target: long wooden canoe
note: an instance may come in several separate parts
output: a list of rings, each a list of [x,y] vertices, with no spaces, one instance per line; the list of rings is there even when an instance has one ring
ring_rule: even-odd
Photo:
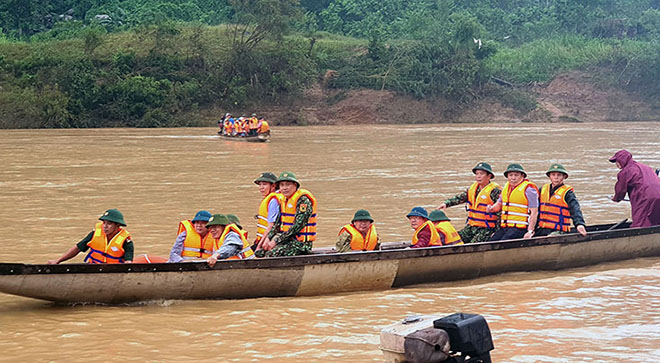
[[[231,136],[225,135],[218,133],[218,137],[223,140],[235,141],[252,142],[269,142],[270,140],[270,132],[266,132],[268,133],[261,133],[256,135],[248,136]]]
[[[576,234],[548,237],[491,242],[454,246],[344,253],[319,254],[303,256],[227,261],[220,261],[211,269],[205,262],[191,263],[126,264],[96,265],[78,264],[40,265],[0,263],[0,292],[63,303],[94,303],[113,304],[166,299],[227,299],[313,295],[366,290],[379,290],[415,284],[470,279],[512,271],[555,270],[596,264],[602,262],[653,256],[660,256],[660,227],[609,229],[616,226],[611,224],[590,227],[587,237]]]

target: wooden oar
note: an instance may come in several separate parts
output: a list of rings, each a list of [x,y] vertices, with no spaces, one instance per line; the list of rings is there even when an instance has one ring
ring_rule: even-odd
[[[628,221],[628,218],[625,218],[625,219],[615,224],[611,227],[606,230],[609,231],[613,230],[617,228]]]

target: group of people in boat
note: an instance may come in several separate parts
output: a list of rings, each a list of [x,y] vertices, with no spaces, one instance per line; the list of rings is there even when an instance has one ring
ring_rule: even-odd
[[[250,117],[242,116],[235,119],[230,113],[226,113],[218,122],[219,131],[219,135],[238,137],[256,136],[260,134],[268,134],[270,130],[269,122],[262,117],[258,118],[256,114],[252,113]]]
[[[472,170],[475,180],[466,190],[442,203],[430,213],[423,207],[413,207],[406,216],[413,230],[410,248],[454,245],[568,233],[572,224],[581,235],[587,235],[586,226],[574,188],[564,183],[569,174],[564,165],[552,163],[545,174],[550,180],[539,189],[527,176],[522,164],[510,163],[503,174],[507,180],[503,187],[492,181],[495,175],[490,164],[481,161]],[[192,219],[180,221],[176,240],[166,262],[205,261],[212,266],[219,260],[302,255],[311,253],[313,243],[316,239],[318,205],[315,196],[308,190],[303,188],[293,172],[284,171],[278,177],[267,171],[254,180],[262,197],[257,213],[255,238],[251,241],[236,214],[212,214],[201,209]],[[613,201],[622,201],[627,193],[632,204],[633,228],[660,225],[660,181],[652,168],[633,160],[629,152],[622,150],[609,159],[620,168]],[[165,262],[165,261],[134,260],[134,247],[122,213],[116,209],[109,209],[103,213],[93,231],[59,258],[47,262],[55,265],[70,259],[82,252],[90,251],[84,260],[88,263]],[[380,241],[372,216],[365,208],[356,211],[350,223],[340,228],[336,245],[336,252],[379,250]],[[444,212],[445,208],[465,203],[468,217],[465,226],[457,232]]]

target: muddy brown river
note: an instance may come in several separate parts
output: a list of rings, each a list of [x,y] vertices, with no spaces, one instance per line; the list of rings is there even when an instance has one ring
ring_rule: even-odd
[[[212,128],[56,130],[0,130],[0,262],[43,263],[62,254],[88,233],[104,209],[117,208],[123,212],[137,252],[166,256],[174,241],[179,220],[191,218],[198,209],[237,214],[253,236],[260,195],[252,181],[263,171],[293,171],[319,202],[318,246],[333,246],[340,227],[349,221],[356,209],[365,208],[372,213],[383,242],[409,240],[412,231],[404,215],[415,205],[432,208],[472,183],[471,169],[479,160],[492,163],[498,183],[505,183],[501,173],[509,162],[520,162],[536,184],[546,183],[545,170],[556,161],[566,166],[588,224],[616,222],[630,216],[629,204],[609,202],[618,170],[606,160],[618,149],[628,148],[638,161],[660,168],[660,123],[512,124],[275,128],[272,143],[258,144],[218,140]],[[456,312],[483,314],[490,326],[495,344],[493,362],[655,362],[660,355],[660,258],[647,258],[561,271],[512,273],[474,280],[369,292],[311,297],[189,301],[163,301],[125,306],[60,306],[41,301],[0,294],[0,361],[215,361],[358,362],[383,360],[378,347],[380,329],[409,315],[424,314],[443,316]],[[465,222],[465,208],[457,206],[446,211],[458,229]],[[82,262],[82,254],[69,262]]]

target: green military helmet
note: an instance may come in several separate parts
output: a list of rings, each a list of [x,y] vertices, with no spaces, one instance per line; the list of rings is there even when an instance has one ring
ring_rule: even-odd
[[[221,225],[225,226],[231,223],[227,217],[226,215],[220,214],[214,214],[209,220],[207,224],[206,225],[207,228],[211,226],[217,225]]]
[[[492,170],[491,165],[485,162],[479,162],[472,170],[472,172],[476,174],[476,170],[481,170],[485,171],[490,174],[491,179],[495,177],[495,176]]]
[[[226,216],[230,223],[233,223],[240,227],[241,227],[240,221],[238,217],[234,214],[227,214]]]
[[[564,174],[567,179],[569,175],[567,171],[563,165],[556,163],[554,164],[552,164],[546,173],[546,174],[548,177],[551,172],[559,172]]]
[[[515,172],[519,172],[523,174],[523,177],[527,177],[527,173],[524,170],[521,164],[516,163],[512,163],[511,165],[510,163],[504,173],[504,176],[507,177],[508,172],[515,171]]]
[[[443,221],[450,221],[450,220],[442,210],[436,210],[438,209],[434,210],[429,214],[429,219],[434,222]]]
[[[298,187],[300,187],[300,183],[297,179],[294,173],[286,171],[283,171],[279,176],[277,180],[278,183],[284,181],[290,181],[296,183]]]
[[[254,183],[257,184],[262,181],[271,183],[275,183],[277,182],[277,178],[273,173],[269,172],[263,172],[258,178],[254,180]]]
[[[367,220],[373,223],[375,219],[373,219],[368,211],[364,209],[361,209],[356,211],[352,220],[351,223],[352,223],[356,222],[354,221]]]
[[[118,209],[108,209],[103,213],[101,217],[99,217],[99,220],[103,221],[107,221],[116,223],[122,226],[126,226],[123,215]]]

